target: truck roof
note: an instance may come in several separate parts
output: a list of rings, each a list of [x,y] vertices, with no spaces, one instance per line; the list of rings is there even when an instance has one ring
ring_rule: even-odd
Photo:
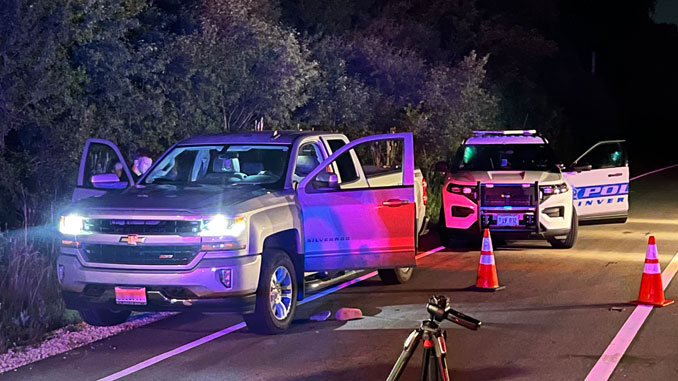
[[[303,137],[324,135],[329,133],[324,132],[312,131],[280,130],[274,131],[264,131],[231,133],[204,135],[188,138],[178,142],[178,145],[194,145],[217,144],[275,144],[286,145],[291,144],[297,139]]]

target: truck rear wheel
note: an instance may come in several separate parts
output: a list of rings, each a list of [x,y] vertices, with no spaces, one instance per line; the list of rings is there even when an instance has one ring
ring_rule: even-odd
[[[378,273],[383,282],[388,285],[401,284],[408,282],[411,278],[415,267],[400,267],[402,268],[388,269],[382,269],[378,270]]]
[[[132,311],[114,311],[106,309],[94,308],[93,309],[79,310],[80,315],[83,321],[92,326],[114,326],[126,322]]]
[[[276,334],[285,331],[291,323],[297,305],[297,283],[296,274],[293,263],[286,253],[276,250],[265,250],[262,255],[263,259],[256,296],[255,313],[243,315],[249,330],[260,334]]]
[[[572,248],[575,244],[577,239],[578,233],[578,219],[575,208],[573,208],[571,227],[570,231],[567,236],[563,239],[558,239],[554,237],[550,237],[546,240],[555,248],[562,249],[568,249]]]

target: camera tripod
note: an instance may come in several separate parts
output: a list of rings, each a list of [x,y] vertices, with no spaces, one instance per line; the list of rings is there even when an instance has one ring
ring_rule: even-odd
[[[440,327],[440,323],[444,320],[450,321],[472,330],[476,330],[482,325],[480,321],[452,309],[449,304],[449,300],[444,296],[432,296],[426,308],[430,316],[428,320],[424,320],[420,327],[411,332],[405,341],[403,349],[386,381],[396,381],[400,379],[405,368],[418,346],[419,342],[423,342],[423,354],[421,380],[428,381],[449,380],[446,358],[447,349],[445,342],[447,336],[445,330]]]

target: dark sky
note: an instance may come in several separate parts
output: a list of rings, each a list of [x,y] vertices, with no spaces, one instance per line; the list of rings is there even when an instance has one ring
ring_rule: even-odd
[[[678,1],[674,0],[657,0],[656,4],[655,13],[653,16],[654,22],[663,23],[671,23],[678,24]]]

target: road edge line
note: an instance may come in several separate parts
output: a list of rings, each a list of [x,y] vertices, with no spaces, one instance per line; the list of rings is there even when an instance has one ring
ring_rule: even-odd
[[[629,181],[633,181],[644,177],[649,175],[653,174],[666,170],[676,167],[678,167],[678,164],[674,164],[674,165],[669,166],[651,171],[646,173],[641,174],[630,179]]]
[[[650,304],[637,306],[591,370],[584,381],[605,381],[609,379],[637,334],[649,316],[653,308]],[[662,273],[662,279],[663,289],[666,289],[678,271],[678,252],[676,252],[665,269]]]
[[[180,354],[189,350],[246,327],[245,321],[239,323],[203,337],[166,352],[155,356],[106,377],[100,379],[97,381],[113,381],[137,372],[169,358]],[[297,304],[302,305],[360,282],[378,275],[377,271],[373,271],[359,277],[314,294]],[[416,256],[415,259],[421,259],[446,248],[441,246]]]

